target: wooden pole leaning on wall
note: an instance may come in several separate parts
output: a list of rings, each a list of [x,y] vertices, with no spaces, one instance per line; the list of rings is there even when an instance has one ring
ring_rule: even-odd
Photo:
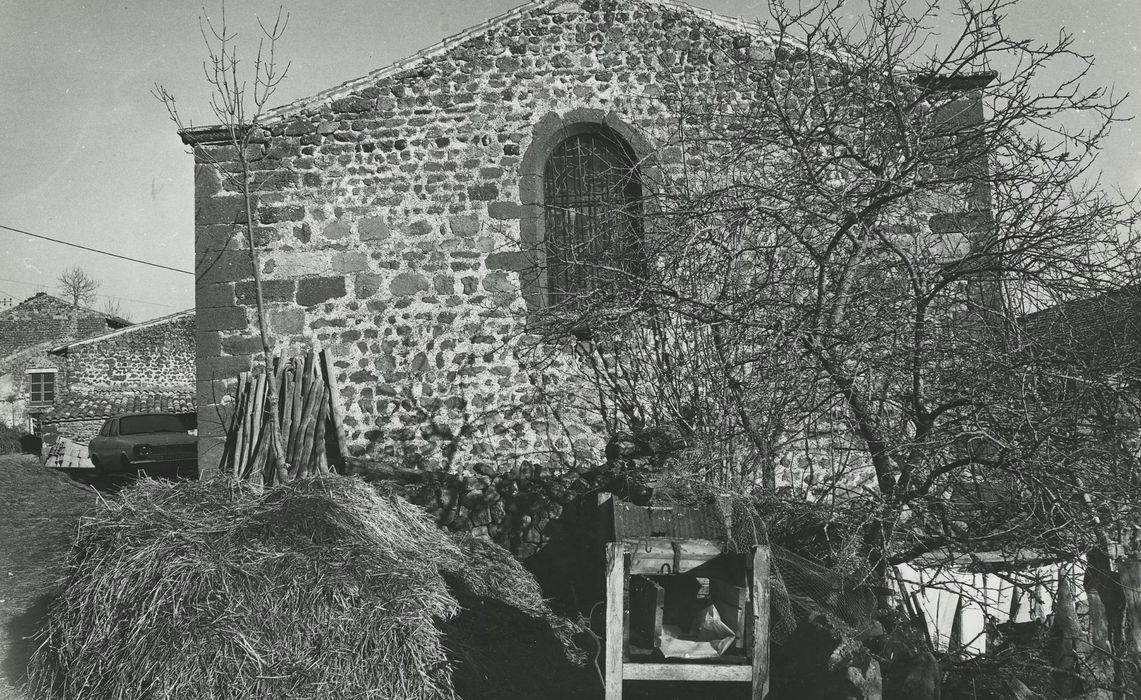
[[[768,695],[770,672],[770,589],[771,550],[767,545],[758,545],[753,548],[750,565],[751,612],[753,629],[752,672],[752,700],[763,700]]]
[[[298,435],[298,444],[296,448],[297,460],[289,478],[303,477],[311,474],[311,461],[313,450],[314,436],[316,429],[320,403],[323,398],[323,384],[320,379],[320,373],[316,366],[316,353],[320,350],[313,350],[306,355],[304,372],[305,376],[304,397],[302,411],[302,422]]]
[[[229,473],[232,478],[240,478],[245,439],[245,413],[247,408],[249,372],[241,372],[239,376],[235,405],[230,434],[228,440],[231,444],[231,448],[224,457],[229,459]],[[224,461],[223,467],[227,466]]]
[[[299,358],[295,357],[290,360],[293,377],[290,399],[291,409],[291,423],[290,430],[287,440],[287,452],[291,465],[294,464],[297,439],[301,424],[302,416],[303,385],[304,381],[303,368],[304,362]]]
[[[336,377],[336,369],[333,364],[332,359],[327,350],[322,350],[320,356],[325,379],[329,394],[329,406],[334,434],[333,434],[341,469],[346,469],[349,457],[346,438],[343,433],[344,427],[344,412],[340,403],[341,396]]]
[[[345,469],[349,461],[346,439],[342,431],[344,418],[332,357],[315,342],[313,347],[301,357],[286,358],[283,352],[275,355],[269,368],[260,367],[240,374],[235,394],[234,413],[228,429],[226,446],[220,467],[233,478],[258,483],[284,483],[293,479]],[[283,451],[282,460],[271,460],[271,428],[275,416],[279,420]],[[268,396],[272,381],[279,399],[277,415],[270,417]],[[274,470],[275,461],[282,468]]]

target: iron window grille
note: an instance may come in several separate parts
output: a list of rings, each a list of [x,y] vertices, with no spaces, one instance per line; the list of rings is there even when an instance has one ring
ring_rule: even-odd
[[[546,295],[551,306],[573,302],[622,280],[629,273],[636,273],[641,266],[641,184],[627,147],[615,137],[597,133],[583,133],[568,137],[559,144],[546,161],[544,171],[544,220],[546,267]]]

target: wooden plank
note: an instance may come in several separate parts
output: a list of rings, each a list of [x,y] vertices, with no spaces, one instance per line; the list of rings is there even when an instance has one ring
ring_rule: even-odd
[[[624,611],[623,594],[625,573],[623,544],[611,542],[606,544],[606,604],[605,665],[605,700],[621,700],[623,677],[623,621]]]
[[[752,671],[752,700],[763,700],[769,691],[770,591],[770,551],[767,545],[758,545],[753,548],[750,574],[752,605],[751,611],[753,632]]]
[[[678,663],[626,663],[623,670],[624,678],[631,680],[690,681],[725,681],[748,682],[752,676],[753,670],[751,666],[745,665]]]
[[[630,539],[624,542],[625,551],[631,555],[630,573],[657,575],[683,573],[699,566],[723,553],[722,543],[711,540],[684,540],[677,542],[678,548],[675,552],[674,542],[665,538],[642,538],[636,541]]]
[[[655,649],[660,646],[665,600],[665,589],[659,583],[648,577],[634,574],[630,577],[629,590],[629,609],[630,643],[650,649]]]

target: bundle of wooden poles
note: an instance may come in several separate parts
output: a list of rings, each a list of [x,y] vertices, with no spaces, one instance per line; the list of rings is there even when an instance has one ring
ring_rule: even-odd
[[[334,369],[328,352],[314,347],[302,357],[286,358],[282,353],[275,356],[270,373],[263,367],[239,375],[235,413],[229,430],[221,467],[224,472],[242,480],[270,484],[302,477],[343,470],[348,454],[341,429],[342,421]],[[280,470],[274,468],[268,390],[270,381],[275,383],[278,397],[278,412],[284,461]]]

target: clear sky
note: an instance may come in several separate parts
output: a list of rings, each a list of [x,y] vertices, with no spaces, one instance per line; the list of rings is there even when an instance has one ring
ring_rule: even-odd
[[[202,7],[186,0],[0,0],[0,224],[187,270],[193,269],[193,166],[162,106],[148,94],[154,82],[162,82],[176,95],[185,117],[206,124],[208,91],[200,71],[204,52],[197,22]],[[519,4],[523,0],[282,0],[292,19],[279,50],[293,65],[274,103],[288,102],[360,76]],[[80,265],[103,282],[95,307],[114,296],[136,322],[193,306],[193,277],[134,264],[0,230],[0,298],[24,299],[38,291],[55,292],[55,278],[66,266]],[[1133,93],[1122,112],[1133,115],[1141,111],[1141,0],[1023,0],[1005,25],[1013,34],[1041,40],[1054,40],[1063,26],[1076,36],[1076,49],[1097,55],[1094,81]],[[1101,161],[1105,182],[1131,190],[1141,187],[1141,125],[1119,125]],[[272,20],[280,3],[276,0],[229,0],[228,17],[239,32],[239,46],[250,50],[256,43],[255,15]],[[691,3],[727,15],[756,18],[765,11],[761,0],[695,0]],[[206,0],[207,11],[217,12],[218,1]]]

